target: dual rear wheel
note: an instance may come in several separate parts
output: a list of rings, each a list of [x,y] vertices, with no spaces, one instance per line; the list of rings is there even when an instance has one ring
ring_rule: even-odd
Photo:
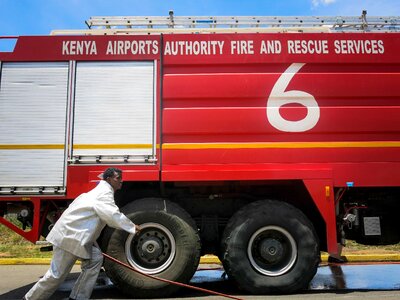
[[[223,235],[221,249],[223,263],[226,273],[237,282],[241,288],[255,294],[286,293],[291,293],[306,287],[316,273],[319,261],[319,255],[318,239],[312,224],[300,210],[284,202],[266,200],[252,203],[242,208],[231,218],[226,227]]]

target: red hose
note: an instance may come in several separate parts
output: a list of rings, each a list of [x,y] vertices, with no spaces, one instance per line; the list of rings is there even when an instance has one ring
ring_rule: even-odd
[[[142,272],[125,263],[122,262],[107,254],[103,253],[104,257],[135,272],[140,274],[146,277],[164,282],[182,287],[184,287],[211,294],[216,295],[227,298],[238,300],[243,300],[243,299],[235,297],[225,294],[210,290],[182,283],[176,282],[169,280],[153,276]]]

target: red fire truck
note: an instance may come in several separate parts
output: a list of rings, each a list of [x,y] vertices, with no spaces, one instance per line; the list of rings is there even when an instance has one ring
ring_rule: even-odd
[[[329,18],[307,17],[175,17],[171,13],[169,17],[94,17],[89,20],[87,30],[53,32],[50,36],[2,37],[14,40],[15,48],[0,54],[0,222],[32,242],[47,234],[56,220],[74,198],[95,186],[104,168],[115,166],[123,170],[124,188],[115,195],[122,212],[144,228],[137,237],[109,227],[104,231],[100,241],[103,251],[145,273],[180,282],[188,282],[194,274],[202,254],[211,253],[219,256],[228,275],[242,288],[252,293],[290,293],[306,287],[316,272],[322,250],[335,254],[345,237],[366,244],[393,244],[399,242],[400,174],[400,50],[399,17],[341,17]],[[106,261],[105,268],[109,277],[121,290],[136,297],[164,297],[176,291],[177,287],[149,279]],[[18,214],[19,226],[5,218],[11,213]]]

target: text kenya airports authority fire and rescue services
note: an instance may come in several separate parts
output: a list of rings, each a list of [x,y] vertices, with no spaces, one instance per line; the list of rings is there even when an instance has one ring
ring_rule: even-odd
[[[290,55],[309,54],[318,54],[323,55],[332,53],[337,54],[358,54],[377,55],[384,54],[385,50],[384,40],[374,39],[359,40],[349,39],[323,40],[310,40],[290,39],[286,41],[276,40],[232,40],[228,42],[223,40],[192,41],[188,40],[166,41],[163,50],[163,55],[168,56],[185,55],[189,56],[194,55],[204,55],[208,56],[217,55],[247,55],[260,54],[264,55],[273,54],[286,54]],[[108,40],[105,55],[155,55],[159,54],[160,48],[159,41],[155,40]],[[95,55],[100,54],[95,40],[65,40],[62,44],[62,55]]]

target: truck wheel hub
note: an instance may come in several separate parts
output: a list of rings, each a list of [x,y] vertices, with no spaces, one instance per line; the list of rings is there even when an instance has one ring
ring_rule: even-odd
[[[281,227],[272,225],[263,227],[254,232],[249,241],[247,249],[248,257],[253,268],[261,274],[269,276],[279,276],[284,274],[290,270],[296,262],[297,256],[297,245],[291,234],[286,230]]]
[[[141,271],[147,274],[157,274],[167,269],[171,264],[175,256],[176,247],[174,238],[171,232],[167,228],[160,224],[154,223],[147,223],[139,225],[142,229],[138,235],[130,235],[126,241],[125,248],[127,259],[130,264]]]
[[[274,239],[264,239],[260,244],[260,251],[259,251],[262,258],[271,263],[275,262],[279,260],[283,254],[283,248],[282,244],[278,241]]]
[[[161,239],[154,237],[148,238],[150,239],[144,241],[141,245],[139,244],[138,248],[139,251],[144,257],[145,258],[149,260],[155,259],[161,255],[163,250],[163,245]]]

